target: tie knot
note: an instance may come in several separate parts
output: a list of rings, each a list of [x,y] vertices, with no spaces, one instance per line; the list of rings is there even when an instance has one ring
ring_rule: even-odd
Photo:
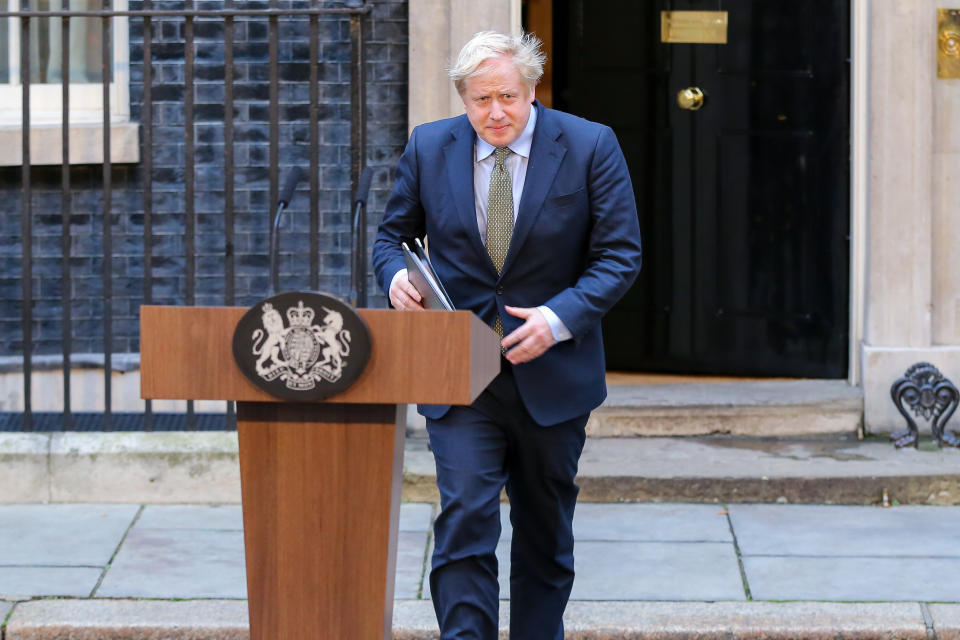
[[[503,164],[505,159],[511,152],[510,147],[497,147],[495,150],[495,161],[497,166],[502,169],[504,166]]]

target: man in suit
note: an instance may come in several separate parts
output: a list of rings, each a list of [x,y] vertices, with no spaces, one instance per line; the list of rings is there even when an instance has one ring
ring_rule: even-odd
[[[442,513],[437,517],[430,586],[443,639],[497,638],[499,593],[495,549],[500,536],[499,495],[504,486],[510,501],[512,526],[510,638],[516,640],[563,640],[562,617],[574,579],[572,520],[578,489],[574,482],[589,412],[605,399],[605,367],[599,320],[631,285],[639,270],[641,253],[637,213],[627,166],[613,132],[607,127],[541,106],[534,98],[544,59],[538,39],[481,31],[466,44],[449,72],[465,104],[465,115],[416,127],[399,162],[395,182],[372,253],[378,281],[396,309],[419,310],[421,297],[407,278],[400,242],[428,236],[431,260],[456,308],[472,311],[502,336],[501,372],[471,406],[421,406],[436,461]]]

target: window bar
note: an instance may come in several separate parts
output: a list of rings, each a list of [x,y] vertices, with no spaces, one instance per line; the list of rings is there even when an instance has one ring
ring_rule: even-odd
[[[274,229],[274,219],[279,195],[278,191],[279,153],[278,137],[279,133],[278,116],[278,19],[276,15],[269,15],[269,106],[268,110],[269,126],[269,195],[268,206],[271,213],[271,230]],[[277,248],[277,273],[281,272],[279,242]],[[270,0],[270,8],[276,8],[278,0]]]
[[[319,125],[318,121],[319,103],[318,87],[319,29],[318,15],[310,15],[309,20],[309,89],[310,165],[309,169],[310,209],[309,245],[310,257],[310,288],[315,291],[319,290],[319,209],[318,205],[319,187]],[[311,0],[311,7],[316,7],[318,0]]]
[[[365,76],[365,62],[363,52],[363,28],[362,14],[350,15],[351,62],[351,193],[356,191],[358,181],[366,160]],[[357,279],[357,307],[367,307],[367,244],[366,207],[362,207],[358,227],[357,250],[360,256],[361,269]]]
[[[22,90],[22,182],[21,190],[22,206],[21,224],[22,258],[22,312],[24,402],[23,431],[32,431],[34,427],[32,407],[32,239],[32,205],[30,161],[30,142],[29,138],[30,126],[30,17],[21,17],[20,61]]]
[[[72,429],[74,425],[71,407],[71,353],[72,349],[71,298],[71,271],[70,267],[71,251],[71,190],[69,152],[69,126],[70,30],[70,17],[61,17],[61,41],[62,137],[61,194],[62,228],[61,237],[62,259],[61,283],[62,333],[63,406],[62,425],[63,429]],[[70,10],[70,0],[63,0],[63,10]]]
[[[152,227],[152,149],[153,142],[152,115],[152,18],[148,15],[144,15],[143,22],[143,94],[141,115],[143,136],[142,176],[144,217],[143,300],[144,304],[152,304],[152,246],[153,242]],[[154,419],[152,401],[148,399],[145,403],[143,426],[145,431],[154,431]],[[152,0],[143,0],[143,8],[147,10],[152,9]]]
[[[224,19],[225,44],[224,63],[225,94],[224,101],[224,155],[225,159],[224,174],[224,198],[225,220],[224,225],[225,243],[224,247],[225,289],[225,305],[232,307],[235,303],[235,270],[234,173],[234,129],[233,125],[234,93],[233,63],[234,57],[234,41],[235,31],[233,15],[227,14]],[[235,404],[231,401],[226,402],[226,429],[236,429]],[[233,5],[232,0],[224,0],[224,6],[228,11]]]
[[[111,17],[102,16],[102,54],[101,63],[103,95],[103,284],[103,311],[104,387],[104,411],[103,428],[107,431],[113,431],[112,400],[112,324],[113,316],[112,293],[112,195],[110,116],[111,43]],[[111,0],[103,0],[104,10],[111,10]]]
[[[194,194],[195,169],[194,142],[194,17],[185,15],[184,36],[185,45],[184,64],[184,92],[185,184],[185,235],[185,303],[189,306],[195,305],[195,244],[196,228]],[[186,428],[195,431],[197,424],[193,401],[187,401]],[[189,0],[187,8],[193,9],[193,0]]]

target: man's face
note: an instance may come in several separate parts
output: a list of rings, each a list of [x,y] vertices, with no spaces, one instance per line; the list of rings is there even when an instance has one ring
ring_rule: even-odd
[[[528,89],[515,65],[509,58],[495,57],[484,61],[478,69],[481,73],[465,80],[462,96],[468,118],[479,137],[495,147],[507,146],[519,137],[525,128],[529,118],[531,105],[535,97],[535,89]]]

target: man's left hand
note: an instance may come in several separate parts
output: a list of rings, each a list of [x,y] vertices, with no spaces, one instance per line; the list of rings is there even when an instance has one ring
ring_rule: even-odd
[[[514,365],[530,361],[538,357],[555,344],[555,339],[548,323],[541,312],[536,308],[521,308],[505,306],[505,310],[510,314],[525,320],[524,324],[503,338],[501,345],[507,350],[505,356],[508,361]]]

